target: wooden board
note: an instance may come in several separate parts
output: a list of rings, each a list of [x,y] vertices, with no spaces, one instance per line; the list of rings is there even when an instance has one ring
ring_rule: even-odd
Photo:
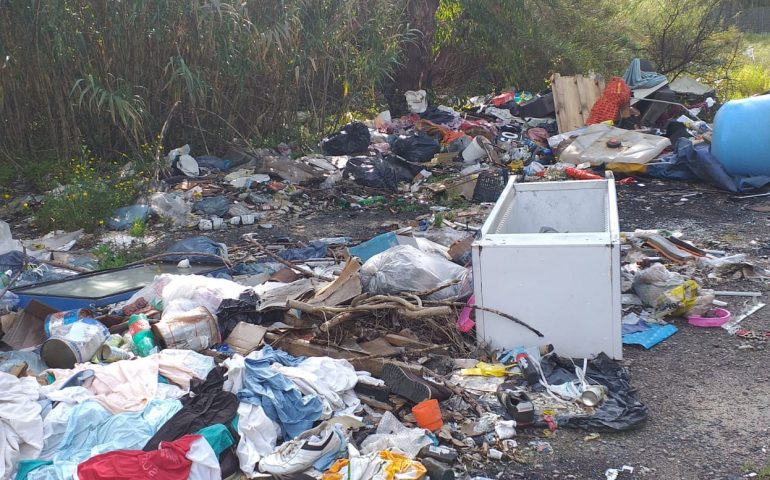
[[[605,87],[605,80],[599,76],[593,76],[585,77],[581,75],[571,76],[565,76],[555,73],[552,78],[552,87],[558,127],[560,133],[568,132],[583,127],[590,114],[592,106],[601,96]]]

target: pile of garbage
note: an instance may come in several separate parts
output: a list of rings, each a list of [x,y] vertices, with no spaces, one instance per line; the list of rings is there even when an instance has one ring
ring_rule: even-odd
[[[6,351],[0,353],[0,418],[4,457],[1,478],[96,479],[140,474],[150,468],[157,478],[227,478],[231,476],[297,478],[483,478],[513,459],[524,463],[553,452],[544,434],[562,427],[614,432],[637,427],[648,414],[632,389],[625,368],[603,355],[575,362],[558,356],[544,344],[491,352],[480,347],[473,336],[474,312],[484,306],[474,304],[470,252],[474,231],[434,226],[386,233],[354,246],[349,239],[319,239],[302,246],[261,244],[254,233],[245,234],[239,260],[234,262],[220,245],[204,237],[193,237],[173,246],[163,255],[172,262],[153,266],[178,272],[156,274],[147,285],[122,295],[117,302],[78,295],[79,283],[103,275],[100,283],[132,275],[132,269],[90,273],[16,290],[1,324]],[[43,286],[63,286],[70,295],[48,297]],[[53,307],[45,302],[76,307],[67,309]]]
[[[749,262],[745,254],[732,254],[720,249],[699,248],[694,244],[683,239],[681,232],[672,232],[664,230],[638,230],[627,235],[624,247],[626,251],[623,261],[623,293],[624,315],[622,320],[623,344],[640,345],[646,349],[650,349],[678,332],[675,320],[686,319],[689,325],[700,328],[721,328],[729,334],[748,339],[757,337],[756,333],[741,327],[739,323],[765,306],[759,299],[763,293],[754,291],[718,290],[714,288],[728,281],[761,282],[769,276],[766,270]],[[732,299],[746,300],[745,304],[738,304],[739,312],[732,313],[728,308]]]
[[[473,246],[484,234],[481,223],[510,182],[534,184],[564,180],[602,180],[604,209],[615,209],[613,176],[650,175],[665,178],[699,178],[734,192],[761,184],[763,179],[732,174],[709,153],[711,126],[696,117],[714,105],[705,99],[700,106],[673,104],[686,116],[670,118],[671,109],[658,109],[653,96],[668,81],[633,61],[624,78],[555,77],[552,91],[533,94],[511,91],[474,98],[462,109],[429,105],[425,91],[406,92],[410,113],[394,119],[388,111],[367,122],[353,122],[319,142],[319,152],[301,157],[282,144],[272,150],[235,146],[221,156],[192,156],[188,145],[170,151],[165,158],[165,178],[153,192],[116,212],[106,223],[116,231],[156,215],[173,231],[197,231],[146,261],[101,273],[74,257],[57,258],[81,238],[82,232],[57,232],[22,243],[12,238],[9,226],[0,221],[0,324],[3,345],[0,354],[0,479],[58,479],[157,478],[484,479],[554,452],[547,439],[559,428],[578,428],[596,432],[629,430],[644,424],[649,411],[639,400],[617,352],[567,358],[545,340],[537,316],[522,319],[480,300]],[[677,331],[669,319],[686,314],[693,325],[720,326],[737,335],[739,322],[762,306],[754,306],[733,318],[705,283],[725,275],[765,276],[742,257],[698,248],[667,232],[639,231],[624,236],[622,342],[650,348]],[[333,205],[363,210],[397,195],[433,208],[410,226],[392,228],[363,242],[350,236],[319,238],[304,243],[284,238],[263,240],[276,223]],[[512,348],[490,347],[475,323],[487,312],[531,338]],[[510,233],[538,238],[536,246],[586,231],[611,237],[616,225],[598,233],[540,222]],[[444,216],[439,197],[483,204],[455,222]],[[238,234],[239,240],[226,246],[207,236],[225,229]],[[603,259],[617,263],[602,236]],[[508,200],[495,207],[508,220]],[[632,108],[632,97],[649,103]]]

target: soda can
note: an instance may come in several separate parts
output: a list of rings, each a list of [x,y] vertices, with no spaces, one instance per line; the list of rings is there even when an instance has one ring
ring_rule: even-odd
[[[130,352],[111,345],[103,344],[99,351],[99,358],[102,362],[109,363],[129,359],[133,356]]]

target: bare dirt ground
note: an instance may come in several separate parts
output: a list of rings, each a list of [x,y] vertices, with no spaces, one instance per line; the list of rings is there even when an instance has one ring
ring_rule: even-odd
[[[634,467],[634,473],[621,473],[618,478],[685,479],[732,479],[759,472],[757,478],[766,478],[760,470],[770,462],[767,450],[770,439],[770,411],[768,407],[770,380],[765,342],[743,340],[729,335],[723,329],[699,329],[677,319],[678,333],[648,351],[632,345],[624,348],[624,362],[641,399],[650,409],[649,419],[641,429],[617,434],[601,434],[598,440],[584,441],[587,432],[560,429],[548,439],[555,451],[550,455],[541,455],[534,463],[511,468],[504,478],[552,478],[603,479],[605,470],[626,465]],[[617,191],[622,230],[660,228],[682,231],[688,240],[737,253],[747,253],[756,264],[765,265],[770,244],[769,215],[746,210],[746,206],[766,203],[764,198],[736,201],[726,194],[685,183],[646,182],[644,186],[620,186]],[[770,330],[770,308],[765,308],[744,321],[741,326],[761,332]],[[742,280],[718,286],[720,290],[767,291],[765,283]],[[734,296],[729,299],[731,312],[740,311],[744,302]],[[522,432],[520,442],[526,444],[526,436],[533,432]],[[685,200],[681,196],[698,192]],[[766,292],[760,300],[768,301]]]

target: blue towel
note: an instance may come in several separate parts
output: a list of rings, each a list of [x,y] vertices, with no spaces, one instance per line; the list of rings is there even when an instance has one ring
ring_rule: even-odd
[[[665,325],[651,325],[648,329],[641,332],[622,335],[623,343],[626,344],[637,344],[642,346],[646,349],[649,349],[676,333],[679,330],[675,326],[671,324]]]

